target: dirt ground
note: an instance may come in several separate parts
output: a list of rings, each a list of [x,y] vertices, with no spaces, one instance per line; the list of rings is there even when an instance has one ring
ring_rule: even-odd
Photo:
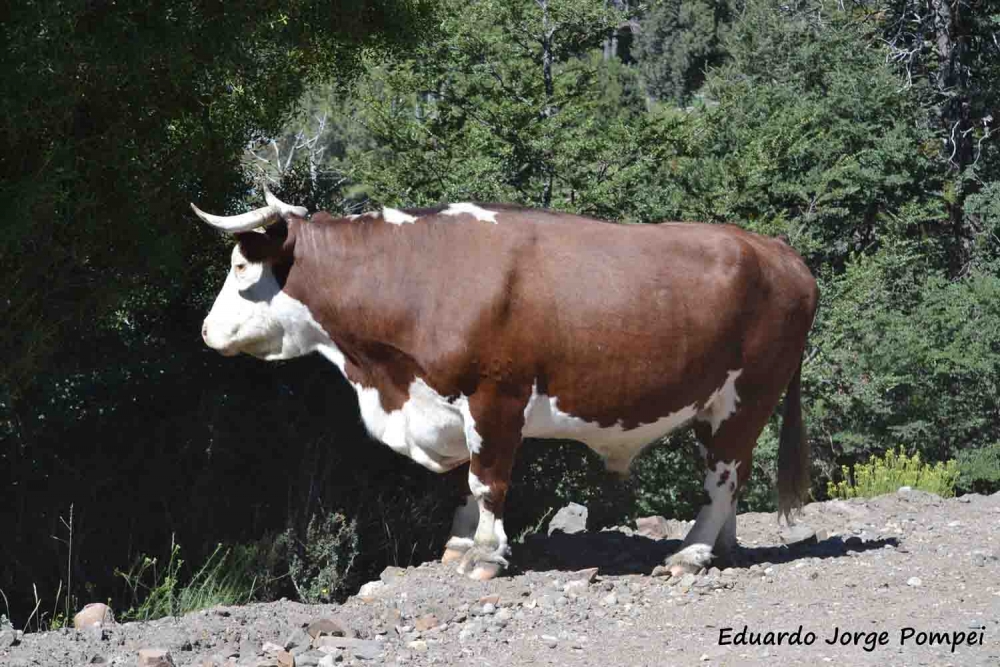
[[[766,665],[774,667],[808,664],[861,665],[1000,665],[1000,494],[944,500],[922,492],[905,490],[875,499],[810,503],[799,521],[816,534],[789,546],[771,514],[740,514],[738,531],[744,561],[737,567],[674,579],[648,576],[680,544],[677,539],[648,539],[627,528],[570,535],[537,536],[514,548],[511,574],[486,583],[473,582],[434,562],[410,569],[390,568],[343,605],[309,606],[286,601],[210,610],[154,622],[110,625],[98,630],[69,630],[0,638],[0,666],[23,667],[34,665],[140,664],[139,649],[164,649],[171,661],[147,664],[256,666],[357,664],[488,665]]]

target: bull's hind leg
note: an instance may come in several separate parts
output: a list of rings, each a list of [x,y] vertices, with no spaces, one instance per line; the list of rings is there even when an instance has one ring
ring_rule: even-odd
[[[470,489],[478,510],[478,519],[471,545],[463,555],[457,569],[471,578],[481,580],[491,579],[507,566],[508,544],[503,522],[504,507],[516,452],[520,445],[527,395],[516,394],[505,388],[482,388],[469,398],[464,414],[466,437],[471,456],[468,479]]]
[[[730,373],[728,380],[696,417],[695,432],[702,444],[706,473],[704,485],[709,501],[700,511],[694,525],[685,538],[681,548],[667,563],[673,576],[677,576],[687,573],[695,573],[708,566],[715,557],[732,558],[737,550],[736,529],[736,509],[738,493],[749,477],[752,463],[752,451],[780,394],[780,389],[768,391],[761,401],[760,394],[741,397],[740,373]],[[747,384],[760,392],[760,385]]]
[[[669,559],[667,563],[673,576],[678,576],[688,573],[696,573],[709,565],[721,546],[728,552],[735,548],[735,509],[741,468],[750,466],[748,458],[743,459],[717,460],[707,466],[704,487],[710,502],[702,507],[693,526],[685,538],[680,550]]]

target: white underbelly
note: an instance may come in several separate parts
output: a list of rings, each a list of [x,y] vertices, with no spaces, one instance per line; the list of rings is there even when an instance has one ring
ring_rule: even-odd
[[[378,389],[352,383],[358,395],[361,416],[370,434],[397,452],[406,456],[423,466],[435,472],[444,472],[460,465],[470,458],[465,438],[462,415],[458,406],[452,404],[418,377],[409,386],[409,399],[397,410],[387,412],[383,409]]]

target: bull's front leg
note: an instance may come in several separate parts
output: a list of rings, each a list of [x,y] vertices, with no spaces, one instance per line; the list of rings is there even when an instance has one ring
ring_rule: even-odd
[[[529,393],[494,387],[480,389],[471,397],[463,410],[464,427],[470,454],[469,486],[478,510],[478,520],[471,544],[462,557],[457,568],[459,572],[478,580],[490,580],[506,567],[509,548],[503,522],[504,508],[515,456],[521,442],[525,408]]]

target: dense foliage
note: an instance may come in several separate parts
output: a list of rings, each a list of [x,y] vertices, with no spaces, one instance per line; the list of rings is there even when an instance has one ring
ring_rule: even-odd
[[[190,219],[188,201],[222,213],[257,204],[262,179],[295,203],[342,212],[470,199],[513,201],[634,223],[671,219],[728,222],[791,239],[820,280],[822,300],[804,371],[806,421],[815,454],[815,496],[855,474],[853,465],[900,446],[930,463],[956,459],[959,491],[1000,489],[1000,159],[993,115],[1000,95],[1000,12],[986,1],[657,0],[641,6],[601,0],[436,0],[236,3],[163,2],[147,7],[77,1],[17,3],[0,20],[8,67],[0,85],[0,193],[9,204],[0,249],[9,287],[0,308],[0,481],[4,486],[0,587],[22,619],[34,604],[32,584],[54,610],[56,590],[133,605],[144,575],[116,576],[114,571],[156,553],[166,560],[183,544],[186,565],[145,586],[177,605],[176,577],[190,577],[226,541],[260,596],[337,597],[383,566],[436,556],[448,527],[464,471],[439,479],[367,439],[359,425],[352,391],[329,365],[312,358],[281,364],[220,358],[202,347],[197,329],[227,266],[225,244]],[[590,452],[575,444],[526,446],[517,467],[506,532],[516,536],[566,500],[589,501],[595,526],[653,512],[691,516],[701,501],[701,483],[688,434],[642,455],[628,484],[611,479]],[[777,420],[761,435],[747,506],[770,507]]]

